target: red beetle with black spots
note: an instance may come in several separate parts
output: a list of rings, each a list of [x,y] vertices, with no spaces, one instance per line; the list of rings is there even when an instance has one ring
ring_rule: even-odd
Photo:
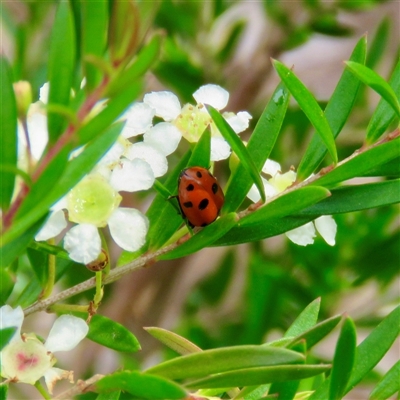
[[[216,179],[207,169],[200,167],[191,167],[181,171],[178,183],[178,199],[181,210],[183,214],[187,219],[191,226],[205,226],[213,222],[218,216],[224,202],[224,194]]]

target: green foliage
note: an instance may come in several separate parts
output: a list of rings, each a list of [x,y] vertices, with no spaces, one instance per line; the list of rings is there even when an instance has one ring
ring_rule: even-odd
[[[400,231],[395,222],[400,201],[399,139],[400,95],[400,64],[392,40],[394,25],[389,17],[377,22],[375,35],[359,37],[337,16],[379,6],[376,1],[340,2],[333,4],[309,0],[295,5],[303,15],[301,24],[288,2],[264,1],[262,5],[250,2],[100,1],[18,2],[23,20],[16,19],[12,7],[3,6],[1,17],[10,42],[1,58],[0,156],[1,206],[0,303],[23,307],[26,315],[35,314],[34,328],[40,324],[40,311],[75,314],[90,321],[87,339],[113,353],[116,370],[99,377],[97,364],[90,357],[83,362],[82,375],[88,378],[63,395],[85,399],[183,399],[209,397],[253,400],[274,397],[289,399],[341,399],[359,386],[368,385],[371,400],[387,399],[399,392],[399,361],[379,375],[374,369],[399,336],[400,307],[393,308],[399,296],[391,290],[398,273]],[[136,160],[142,167],[132,178],[143,178],[145,167],[153,174],[147,187],[130,193],[117,189],[118,203],[102,223],[86,223],[98,233],[102,253],[87,266],[100,269],[94,275],[67,249],[68,235],[78,223],[65,201],[70,191],[88,175],[98,174],[113,188],[116,172],[126,172]],[[176,196],[180,171],[193,165],[210,169],[218,178],[226,198],[219,217],[207,227],[191,229],[180,214]],[[318,67],[334,93],[314,90],[299,61],[291,69],[288,49],[312,46],[316,31],[321,41],[333,35],[340,44],[343,36],[355,42],[343,65],[332,60],[337,76],[318,64],[318,58],[307,60],[307,67],[313,74]],[[313,246],[299,247],[276,236],[307,225],[327,239],[317,222],[321,216],[334,216],[336,246],[327,246],[317,234]],[[210,81],[227,87],[231,94],[226,110],[218,110],[207,104],[194,105],[193,92]],[[345,312],[347,297],[368,284],[376,288],[377,307],[358,317]],[[139,224],[129,228],[129,215],[115,226],[110,222],[117,209],[145,215],[142,241],[135,251],[113,235],[119,229],[130,246],[135,240]],[[70,224],[48,242],[34,240],[60,203]],[[39,130],[31,118],[39,108],[49,134],[40,156],[33,155]],[[157,130],[163,122],[184,137],[175,150],[166,151],[167,143]],[[144,94],[161,89],[177,92],[179,101],[165,93],[156,111]],[[322,357],[315,350],[335,329],[339,335],[330,355]],[[18,397],[17,380],[0,384],[0,398]],[[156,114],[144,128],[145,115],[129,120],[133,104]],[[231,149],[229,160],[213,161],[218,139]],[[152,148],[154,158],[150,160],[143,154],[132,157],[128,150],[138,143]],[[38,90],[48,80],[50,87],[48,104],[37,103]],[[155,353],[148,336],[166,346],[166,353],[148,358]],[[253,204],[247,196],[254,183],[263,201]],[[15,328],[1,329],[1,349],[7,344]],[[29,80],[30,88],[25,97],[16,89],[18,80]],[[369,330],[364,342],[356,346],[357,331],[362,327]],[[266,17],[275,35],[257,32]],[[160,160],[167,165],[165,174],[156,173],[151,164]],[[276,172],[269,171],[265,163],[272,158],[281,162]],[[380,68],[381,59],[393,67],[387,78]],[[194,195],[200,198],[214,189],[198,186]],[[122,153],[106,166],[101,162],[114,151]],[[174,100],[175,116],[164,117],[163,113]],[[185,109],[190,111],[185,129],[179,124]],[[92,244],[90,236],[81,236],[75,245]],[[370,100],[371,89],[381,97],[376,107]],[[238,135],[235,124],[248,125],[248,131]],[[233,111],[248,109],[253,119]],[[282,184],[286,170],[295,178]],[[247,14],[247,7],[260,7],[255,14]],[[126,133],[134,124],[137,131],[129,137]],[[185,263],[201,265],[197,270],[189,268]],[[45,388],[35,385],[46,399]],[[157,267],[171,268],[166,274]],[[255,46],[248,50],[249,37]]]

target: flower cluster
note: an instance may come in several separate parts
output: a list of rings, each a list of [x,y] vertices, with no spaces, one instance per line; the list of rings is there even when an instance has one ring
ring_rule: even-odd
[[[53,367],[57,360],[54,355],[56,352],[72,350],[81,340],[85,338],[88,332],[88,326],[84,320],[70,315],[62,315],[54,322],[47,339],[44,344],[37,338],[35,334],[31,333],[27,334],[21,334],[21,329],[24,317],[23,311],[20,306],[14,309],[7,305],[0,308],[0,329],[15,327],[16,331],[7,344],[1,351],[0,355],[1,367],[1,376],[12,382],[20,382],[33,385],[43,376],[50,393],[52,393],[53,388],[57,380],[64,379],[68,379],[73,383],[73,372]]]
[[[331,216],[321,216],[315,220],[285,233],[288,238],[293,242],[299,245],[304,246],[314,243],[314,239],[316,236],[316,229],[329,246],[334,246],[337,227],[336,223]],[[296,172],[292,170],[282,174],[280,164],[275,161],[268,159],[262,169],[263,173],[270,176],[271,178],[267,180],[262,175],[262,181],[264,186],[266,197],[272,197],[282,192],[296,181]],[[257,203],[260,199],[260,195],[255,185],[253,185],[247,195],[247,197],[252,201]]]
[[[167,156],[175,151],[182,137],[191,142],[197,142],[208,125],[212,131],[211,160],[215,161],[227,158],[230,154],[230,147],[218,131],[206,109],[205,104],[209,104],[219,110],[226,107],[230,93],[216,85],[205,85],[194,93],[196,105],[187,104],[182,108],[177,97],[170,91],[151,92],[145,95],[143,101],[134,103],[121,118],[125,121],[125,125],[117,141],[89,174],[60,201],[52,207],[52,213],[43,227],[34,238],[39,241],[47,240],[59,234],[67,227],[66,210],[69,221],[77,224],[68,231],[64,238],[64,247],[69,253],[70,258],[85,265],[97,259],[101,251],[101,238],[97,229],[108,226],[113,239],[122,248],[129,251],[135,251],[143,247],[148,229],[148,219],[139,211],[132,208],[119,207],[122,198],[119,192],[134,192],[151,188],[156,178],[163,176],[168,170]],[[246,112],[224,113],[224,117],[236,132],[240,133],[248,127],[251,116]],[[47,103],[48,84],[41,89],[40,103]],[[163,121],[153,124],[154,116],[160,117]]]

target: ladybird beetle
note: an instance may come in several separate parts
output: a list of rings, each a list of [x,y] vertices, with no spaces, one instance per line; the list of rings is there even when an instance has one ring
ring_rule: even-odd
[[[213,222],[217,217],[224,202],[224,194],[216,179],[207,169],[200,167],[191,167],[181,171],[178,183],[178,200],[182,212],[189,222],[191,226],[205,226]]]

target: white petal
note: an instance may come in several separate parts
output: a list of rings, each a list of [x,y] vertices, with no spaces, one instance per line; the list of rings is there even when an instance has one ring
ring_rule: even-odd
[[[39,160],[43,153],[48,141],[47,121],[47,117],[43,113],[35,111],[30,116],[28,111],[28,115],[27,122],[28,128],[32,154],[35,160]]]
[[[153,118],[155,114],[155,110],[147,104],[140,102],[136,102],[126,111],[122,117],[122,119],[126,119],[126,123],[121,133],[124,138],[128,138],[142,134],[151,128]]]
[[[109,220],[109,229],[114,240],[122,249],[129,251],[135,251],[139,249],[144,245],[149,225],[148,220],[140,211],[132,208],[119,208],[114,211]]]
[[[289,170],[289,171],[283,174],[278,173],[272,178],[269,181],[277,190],[279,193],[282,192],[292,185],[295,181],[297,176],[295,172],[291,170]]]
[[[311,221],[309,223],[294,229],[290,231],[286,232],[286,236],[293,242],[296,244],[303,246],[314,243],[314,238],[316,235],[314,225]]]
[[[220,137],[212,137],[211,140],[211,161],[219,161],[225,159],[227,159],[231,153],[231,150],[229,145],[227,141],[224,139]]]
[[[47,387],[50,394],[54,393],[53,392],[54,387],[57,381],[63,379],[67,379],[72,383],[74,382],[73,377],[73,371],[69,371],[53,367],[52,367],[45,372],[44,376],[46,384]]]
[[[322,216],[316,219],[314,222],[317,230],[326,242],[328,245],[333,246],[335,245],[335,238],[337,230],[337,225],[335,221],[332,217],[333,216],[326,215],[328,216]]]
[[[249,113],[245,111],[241,111],[236,114],[232,113],[225,113],[228,114],[223,116],[236,133],[240,133],[246,130],[249,126],[249,121],[252,117]]]
[[[49,92],[49,82],[46,82],[41,88],[40,86],[39,93],[39,100],[45,104],[47,104],[48,100]]]
[[[22,323],[23,323],[24,315],[22,308],[19,306],[14,309],[10,305],[5,305],[0,308],[0,329],[4,329],[10,327],[15,327],[17,328],[11,340],[21,340],[20,334]]]
[[[156,125],[144,134],[144,142],[156,148],[166,156],[169,155],[175,151],[182,137],[180,130],[172,124],[167,122],[161,122]]]
[[[229,98],[229,92],[217,85],[213,84],[208,84],[200,87],[193,95],[193,96],[198,104],[207,104],[212,106],[218,110],[221,110],[225,108],[228,102]]]
[[[168,122],[173,120],[180,114],[181,110],[181,106],[179,100],[177,96],[171,92],[167,91],[160,91],[156,92],[152,92],[145,95],[143,101],[155,110],[156,115],[161,118]]]
[[[154,174],[150,165],[145,161],[138,158],[132,160],[126,159],[122,159],[120,163],[113,169],[110,179],[110,183],[113,188],[118,191],[123,191],[132,192],[149,189],[154,184]]]
[[[133,144],[126,153],[126,157],[131,160],[138,158],[143,160],[147,162],[151,167],[153,171],[155,177],[159,177],[163,175],[167,172],[168,166],[167,160],[165,156],[158,149],[143,142]]]
[[[264,187],[265,193],[267,198],[275,196],[278,192],[277,191],[265,178],[261,177]],[[254,183],[247,194],[247,197],[252,201],[255,203],[259,201],[261,198],[259,191],[256,186]]]
[[[89,329],[87,323],[83,319],[70,315],[62,315],[57,318],[52,327],[45,343],[45,346],[47,350],[53,353],[59,351],[68,351],[76,347],[79,342],[86,337]]]
[[[65,218],[64,211],[60,209],[60,210],[53,212],[47,220],[39,232],[36,234],[35,239],[37,241],[44,241],[54,237],[58,235],[61,231],[67,227],[67,222]]]
[[[277,173],[281,173],[281,167],[279,163],[273,160],[269,159],[267,159],[262,169],[262,172],[271,176],[272,177],[274,177]]]
[[[68,252],[71,259],[80,263],[87,264],[97,259],[97,258],[101,251],[101,240],[96,226],[89,224],[78,224],[66,233],[64,240],[64,247]]]
[[[105,166],[111,165],[119,161],[120,158],[125,150],[125,146],[124,145],[121,141],[117,140],[112,146],[100,160],[97,164],[98,165],[107,165]]]

